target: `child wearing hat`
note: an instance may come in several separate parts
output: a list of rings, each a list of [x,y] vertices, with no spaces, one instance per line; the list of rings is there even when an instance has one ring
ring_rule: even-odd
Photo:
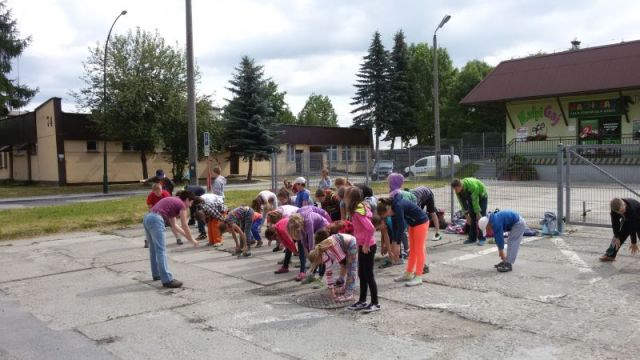
[[[306,188],[306,179],[303,177],[299,177],[294,180],[293,186],[293,190],[296,195],[295,205],[299,208],[306,206],[311,204],[310,199],[310,192]]]
[[[520,244],[527,226],[520,214],[512,210],[504,209],[480,218],[478,225],[484,238],[489,230],[493,230],[496,246],[498,247],[501,263],[494,265],[498,272],[508,272],[512,271],[512,267],[516,260],[518,253]],[[504,231],[509,232],[508,241],[507,254],[504,253]]]

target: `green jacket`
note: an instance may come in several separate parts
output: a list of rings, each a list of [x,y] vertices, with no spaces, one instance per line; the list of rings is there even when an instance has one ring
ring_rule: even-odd
[[[466,207],[466,200],[470,200],[473,208],[473,212],[477,214],[481,214],[480,198],[488,198],[488,195],[486,191],[485,186],[482,182],[475,178],[469,177],[461,180],[462,184],[462,191],[456,195],[461,207],[466,211],[472,211]]]

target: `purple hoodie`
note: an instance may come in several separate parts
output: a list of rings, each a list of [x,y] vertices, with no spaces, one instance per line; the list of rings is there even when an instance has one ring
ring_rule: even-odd
[[[298,209],[297,213],[300,214],[307,212],[313,212],[317,214],[322,216],[324,218],[329,222],[332,222],[331,217],[328,213],[328,212],[318,207],[312,205],[308,205],[302,207]]]
[[[314,236],[315,232],[327,226],[328,226],[329,222],[325,218],[320,215],[316,213],[311,211],[299,213],[303,218],[304,222],[304,232],[302,235],[302,242],[307,251],[311,251],[315,246]]]
[[[389,197],[392,198],[401,190],[404,183],[404,177],[402,174],[398,173],[393,173],[388,176],[388,180],[389,188],[390,192]]]

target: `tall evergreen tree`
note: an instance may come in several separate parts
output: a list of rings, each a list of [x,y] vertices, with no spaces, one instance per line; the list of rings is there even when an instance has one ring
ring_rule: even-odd
[[[411,120],[411,99],[409,95],[409,54],[403,31],[401,30],[394,35],[394,46],[390,56],[388,111],[387,120],[389,129],[384,141],[391,141],[391,147],[393,150],[396,137],[400,137],[403,144],[408,144],[411,139],[415,137],[418,131],[417,123]]]
[[[271,79],[266,82],[266,91],[269,104],[272,111],[271,118],[275,123],[282,124],[296,124],[296,117],[294,116],[285,100],[286,91],[279,92],[277,83]]]
[[[376,150],[379,149],[380,136],[389,128],[387,121],[388,109],[389,69],[389,57],[381,41],[380,33],[376,31],[366,56],[363,57],[364,61],[357,76],[356,90],[356,94],[353,98],[352,106],[358,106],[350,112],[356,115],[353,120],[353,126],[371,130],[375,128],[375,134]]]
[[[270,154],[277,151],[276,134],[273,128],[272,111],[270,103],[262,66],[255,65],[254,60],[244,55],[239,66],[235,68],[236,72],[230,81],[231,87],[227,88],[233,95],[225,110],[226,122],[226,144],[230,150],[232,156],[239,156],[249,161],[247,180],[251,180],[253,171],[253,161],[269,160]]]
[[[0,3],[0,116],[6,116],[10,110],[20,108],[26,105],[36,93],[37,89],[30,88],[24,85],[18,84],[16,80],[6,77],[11,73],[12,67],[11,61],[23,52],[30,42],[30,38],[20,38],[17,27],[17,23],[13,18],[11,12],[6,6],[6,2],[3,0]]]
[[[312,93],[307,100],[303,108],[299,113],[298,116],[297,124],[304,125],[314,125],[319,126],[334,127],[338,126],[337,119],[337,115],[328,96]]]

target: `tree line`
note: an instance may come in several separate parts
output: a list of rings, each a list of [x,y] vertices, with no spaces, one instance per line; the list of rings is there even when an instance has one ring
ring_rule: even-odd
[[[407,44],[404,33],[401,29],[394,36],[394,45],[390,52],[385,49],[379,32],[375,32],[367,53],[364,57],[354,85],[356,92],[352,102],[353,126],[368,129],[374,132],[377,150],[380,141],[390,141],[393,149],[397,138],[406,147],[412,139],[416,139],[419,145],[432,145],[434,140],[433,81],[433,49],[427,43]],[[494,68],[481,60],[471,60],[460,69],[455,68],[446,48],[437,48],[440,91],[441,137],[457,138],[464,132],[504,131],[504,110],[500,108],[479,108],[462,106],[458,103],[468,93]]]

